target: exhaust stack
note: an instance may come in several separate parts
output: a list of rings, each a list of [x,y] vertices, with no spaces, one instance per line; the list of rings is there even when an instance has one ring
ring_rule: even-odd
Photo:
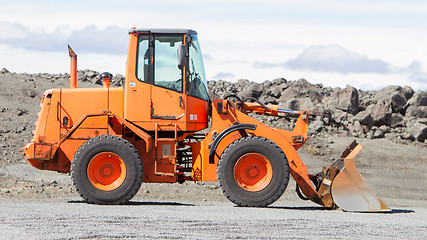
[[[77,55],[68,44],[68,49],[71,62],[70,69],[70,88],[77,88]]]

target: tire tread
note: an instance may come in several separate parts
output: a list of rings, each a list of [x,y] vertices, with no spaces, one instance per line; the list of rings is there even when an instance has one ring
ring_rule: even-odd
[[[221,189],[224,195],[232,202],[239,206],[244,207],[265,207],[273,203],[279,199],[283,194],[286,190],[289,179],[289,166],[285,155],[281,148],[276,144],[270,140],[262,137],[256,136],[247,136],[249,137],[244,137],[237,140],[230,144],[223,152],[218,162],[217,171],[217,179],[219,183]],[[230,153],[231,149],[235,148],[235,147],[243,142],[249,140],[253,140],[263,142],[270,145],[274,147],[275,151],[276,151],[282,156],[286,163],[287,168],[288,166],[287,173],[284,177],[284,182],[282,182],[286,184],[281,184],[279,189],[275,192],[273,196],[261,202],[252,204],[253,203],[248,203],[240,200],[240,199],[233,197],[230,193],[225,190],[224,186],[224,182],[221,176],[221,172],[225,170],[224,164]]]
[[[128,203],[136,194],[139,190],[142,184],[143,176],[143,166],[142,161],[138,152],[136,148],[128,141],[120,137],[115,136],[111,135],[102,135],[93,138],[85,142],[76,152],[73,158],[71,166],[71,170],[70,174],[72,179],[73,184],[80,195],[85,201],[92,204],[109,205],[119,205]],[[129,149],[134,158],[138,160],[136,162],[139,170],[137,174],[137,178],[132,188],[124,197],[114,201],[105,201],[91,197],[83,191],[79,186],[81,181],[78,176],[76,169],[79,169],[77,165],[82,154],[90,147],[99,141],[112,141],[117,143],[117,144]]]

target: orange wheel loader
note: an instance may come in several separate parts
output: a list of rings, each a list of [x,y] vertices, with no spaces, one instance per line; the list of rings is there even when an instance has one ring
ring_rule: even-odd
[[[339,160],[316,175],[310,175],[305,165],[296,152],[305,142],[307,138],[309,115],[308,111],[297,111],[281,109],[276,105],[266,105],[256,99],[242,99],[234,94],[222,99],[210,99],[208,92],[199,40],[195,31],[187,29],[134,29],[129,30],[129,41],[125,82],[123,87],[109,87],[110,73],[100,74],[105,85],[101,88],[77,88],[77,54],[69,47],[71,60],[70,89],[47,89],[41,100],[41,109],[32,141],[25,146],[26,157],[31,165],[39,169],[70,173],[76,189],[87,202],[99,204],[122,204],[128,202],[138,191],[142,182],[163,183],[181,183],[185,181],[218,181],[225,196],[238,206],[265,207],[279,199],[286,189],[290,174],[295,179],[299,196],[331,209],[340,208],[346,211],[372,212],[391,211],[367,186],[354,165],[354,157],[363,147],[355,142],[349,145]],[[290,131],[270,127],[250,117],[249,113],[296,118],[294,129]]]

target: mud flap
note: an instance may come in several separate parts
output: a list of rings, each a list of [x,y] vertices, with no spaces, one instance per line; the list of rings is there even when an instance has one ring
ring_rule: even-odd
[[[387,212],[391,211],[383,201],[375,195],[375,193],[369,188],[361,175],[355,167],[354,158],[359,153],[363,146],[353,141],[347,148],[342,155],[340,161],[345,162],[337,165],[345,165],[340,170],[331,183],[331,195],[333,200],[338,207],[345,211],[358,212]]]

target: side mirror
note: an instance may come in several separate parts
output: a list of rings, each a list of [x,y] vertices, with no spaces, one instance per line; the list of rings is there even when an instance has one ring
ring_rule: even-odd
[[[184,45],[180,45],[178,49],[178,68],[182,70],[183,68],[186,64],[186,59],[188,55],[186,48],[186,46]]]

